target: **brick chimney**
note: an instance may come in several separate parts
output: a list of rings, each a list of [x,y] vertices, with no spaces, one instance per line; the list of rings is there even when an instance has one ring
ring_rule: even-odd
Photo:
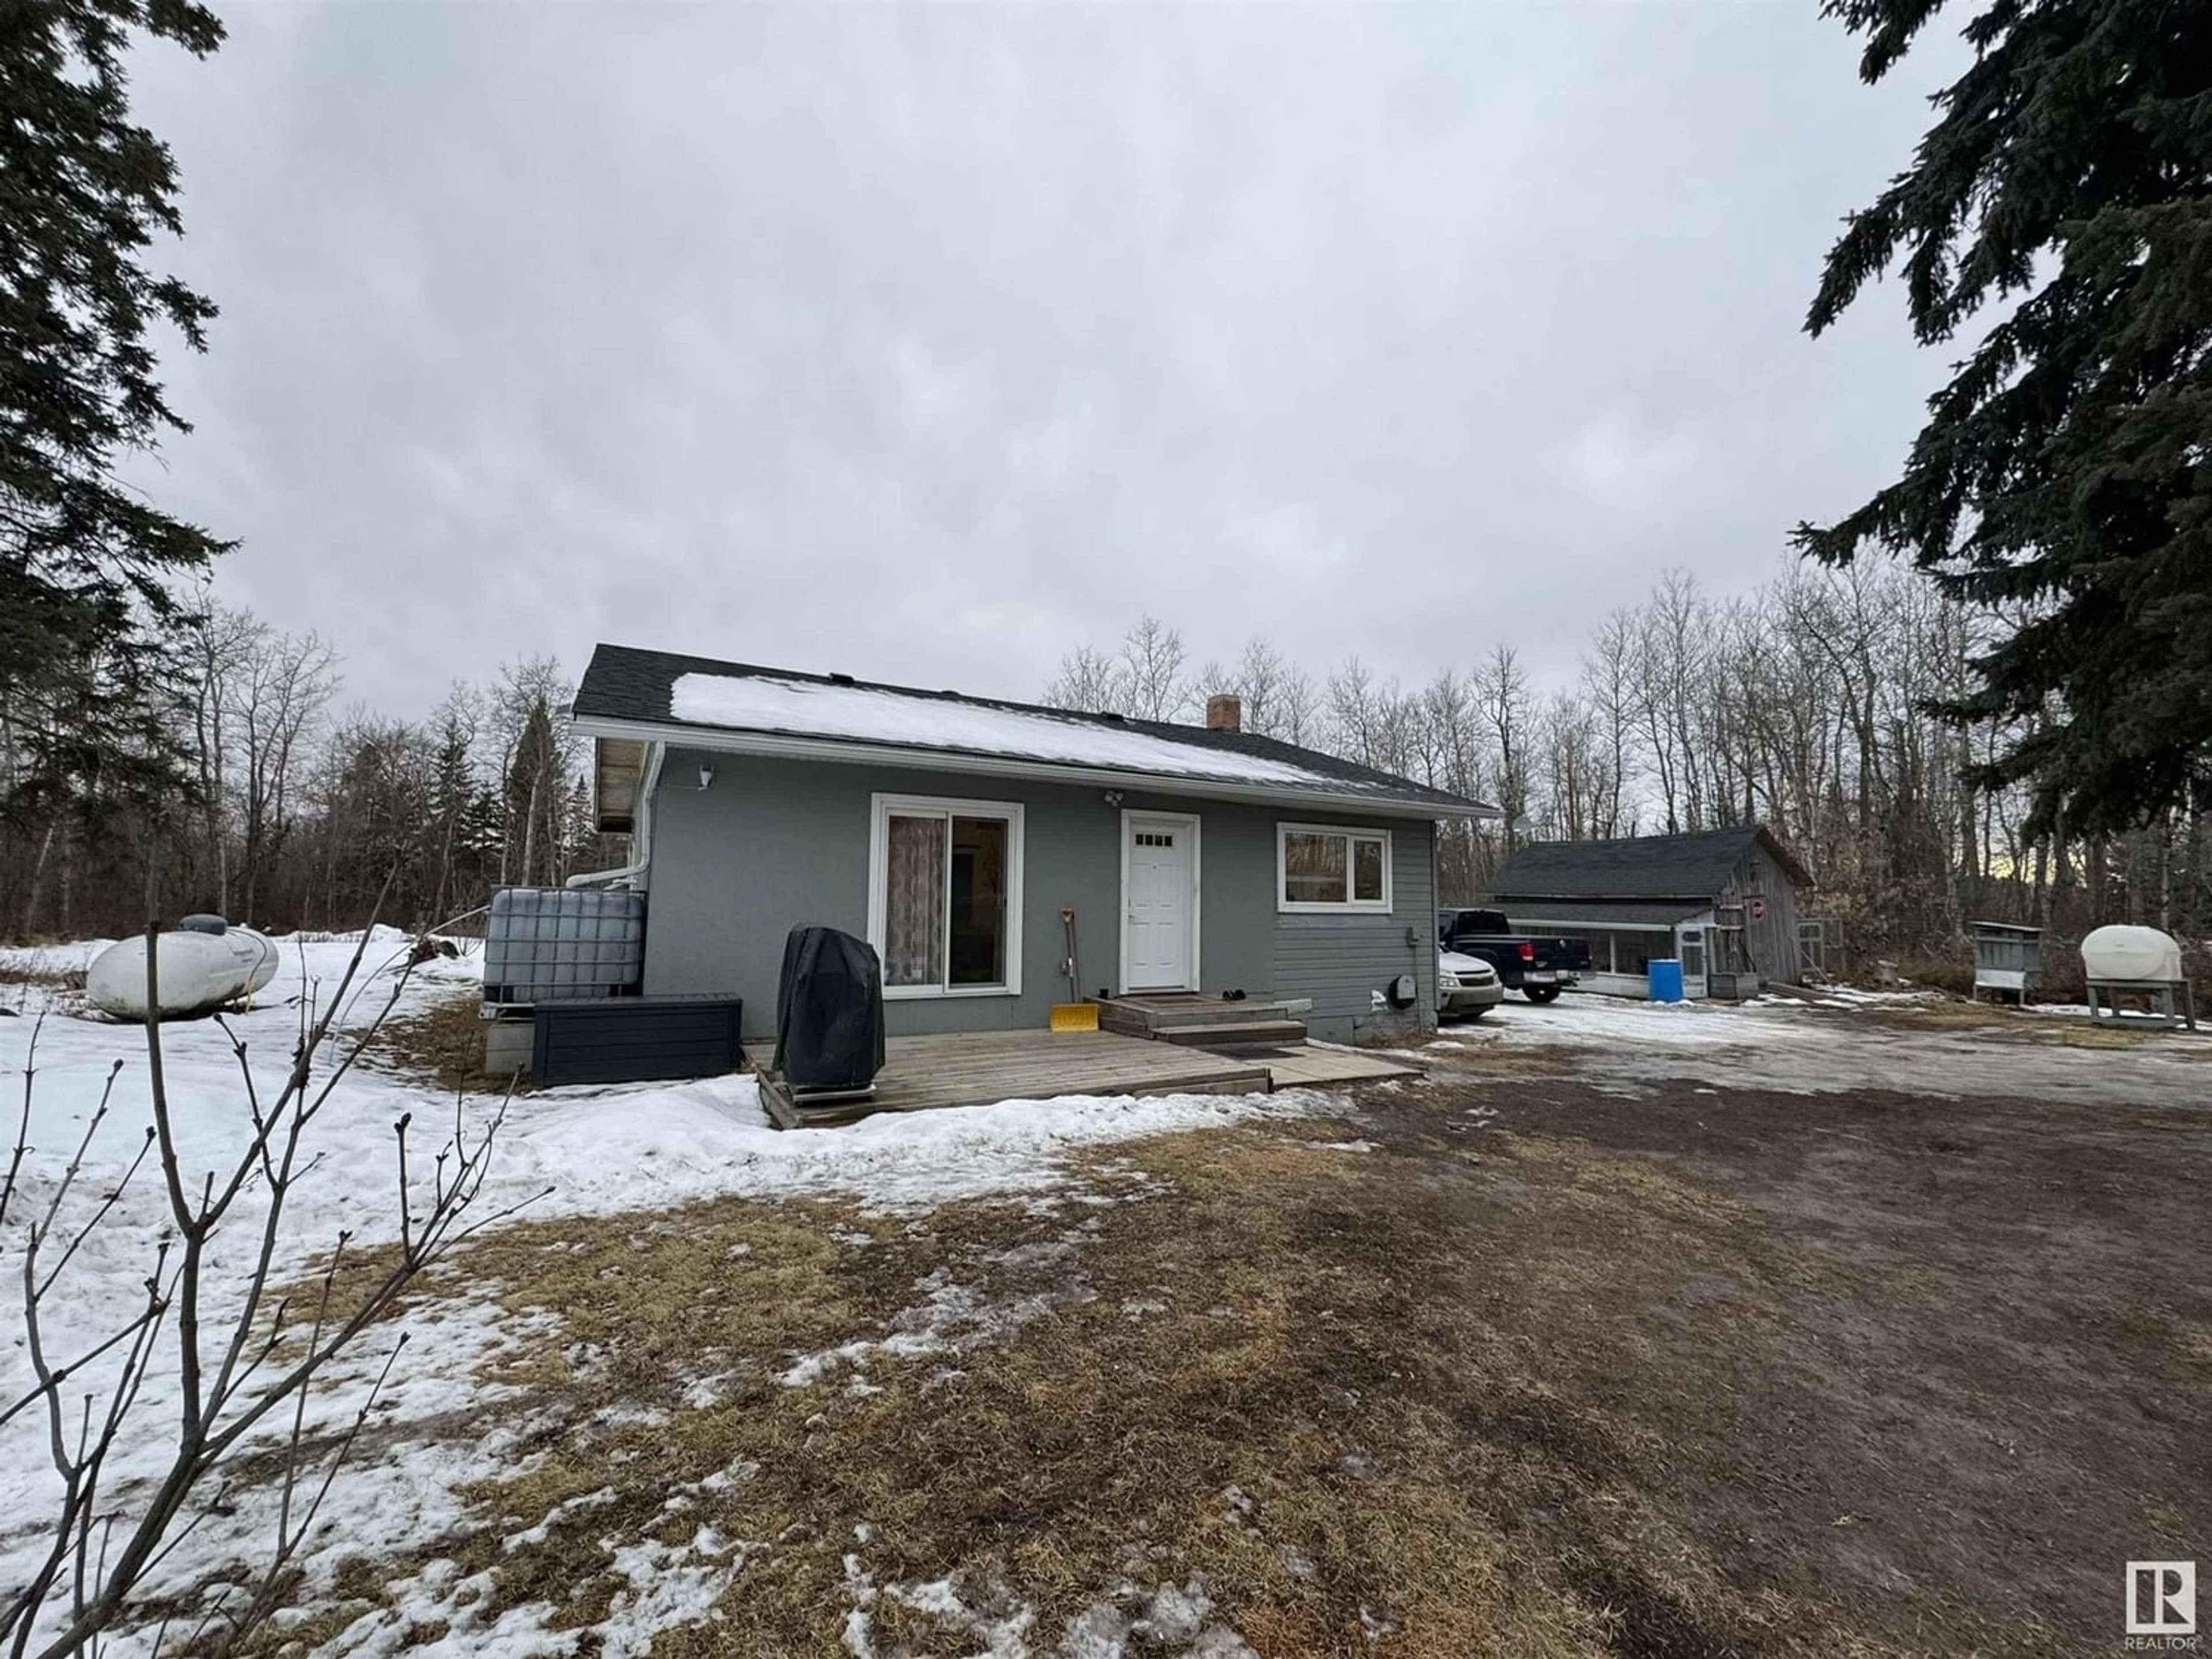
[[[1223,694],[1210,696],[1206,702],[1205,724],[1208,729],[1233,732],[1241,731],[1241,701],[1237,696]]]

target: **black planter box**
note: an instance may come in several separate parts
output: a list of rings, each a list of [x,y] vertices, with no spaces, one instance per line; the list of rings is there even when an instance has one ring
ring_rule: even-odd
[[[738,1070],[744,1059],[739,1037],[742,1002],[738,998],[679,997],[539,1002],[535,1008],[531,1072],[538,1085],[683,1079],[725,1074]]]

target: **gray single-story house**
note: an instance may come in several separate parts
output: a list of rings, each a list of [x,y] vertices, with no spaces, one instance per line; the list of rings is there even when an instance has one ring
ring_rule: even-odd
[[[1709,831],[1595,841],[1533,843],[1515,852],[1492,878],[1492,907],[1504,910],[1517,931],[1581,937],[1590,943],[1595,970],[1583,988],[1640,996],[1646,994],[1648,964],[1652,958],[1675,957],[1683,964],[1686,993],[1693,997],[1749,991],[1744,975],[1766,983],[1802,984],[1808,967],[1807,930],[1822,927],[1802,916],[1802,897],[1814,887],[1813,876],[1782,842],[1763,825],[1747,824]]]
[[[631,837],[628,866],[578,879],[640,888],[646,893],[644,995],[738,994],[748,1038],[772,1036],[784,939],[794,925],[830,925],[867,939],[881,957],[890,1035],[1045,1028],[1052,1006],[1082,997],[1188,991],[1310,1000],[1312,1036],[1343,1042],[1434,1026],[1437,1005],[1435,826],[1439,818],[1495,817],[1490,805],[1242,730],[1235,698],[1213,698],[1204,726],[1088,714],[600,644],[570,709],[574,730],[594,741],[599,826]]]

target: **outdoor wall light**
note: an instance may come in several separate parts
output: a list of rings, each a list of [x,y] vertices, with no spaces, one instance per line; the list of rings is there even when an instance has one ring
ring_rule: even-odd
[[[709,764],[702,764],[699,769],[698,790],[703,793],[710,787],[714,774],[714,768]]]
[[[1103,799],[1109,807],[1118,808],[1121,805],[1124,797],[1121,792],[1110,790],[1103,793]]]

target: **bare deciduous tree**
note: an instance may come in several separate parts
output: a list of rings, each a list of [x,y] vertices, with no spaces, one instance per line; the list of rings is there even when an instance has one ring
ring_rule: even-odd
[[[1094,647],[1082,645],[1063,657],[1060,675],[1043,691],[1042,701],[1049,707],[1079,712],[1127,714],[1133,711],[1125,702],[1123,683],[1115,659]]]
[[[1630,805],[1634,780],[1634,752],[1638,698],[1636,682],[1638,627],[1626,611],[1615,611],[1600,625],[1582,659],[1579,684],[1591,709],[1603,763],[1601,784],[1593,804],[1592,834],[1602,838],[1632,833],[1635,820]]]
[[[1474,698],[1495,744],[1497,803],[1501,810],[1504,849],[1509,858],[1521,839],[1517,826],[1529,817],[1531,781],[1527,738],[1530,718],[1530,686],[1515,650],[1500,643],[1478,665],[1474,676]]]
[[[254,623],[246,630],[240,665],[232,680],[231,716],[242,745],[245,772],[240,792],[242,920],[255,920],[264,878],[293,831],[297,804],[297,771],[305,745],[326,712],[337,685],[336,653],[315,634],[291,637]]]
[[[230,763],[235,678],[268,630],[248,613],[207,602],[198,611],[192,623],[193,657],[198,671],[192,703],[193,750],[199,787],[201,884],[217,909],[228,915],[231,902]]]
[[[1193,684],[1185,672],[1186,648],[1179,633],[1147,614],[1125,636],[1117,660],[1130,713],[1141,719],[1160,721],[1174,720],[1188,711],[1193,697]]]
[[[2028,834],[2030,801],[2021,789],[1977,792],[1961,775],[2058,719],[2059,711],[1993,709],[1962,730],[1930,711],[1965,696],[1975,659],[2039,613],[2031,600],[2002,613],[1966,608],[1900,564],[1867,558],[1843,573],[1790,563],[1766,586],[1717,604],[1685,572],[1668,573],[1643,602],[1613,611],[1591,635],[1573,692],[1540,697],[1509,648],[1503,702],[1499,654],[1447,666],[1411,693],[1355,657],[1342,663],[1316,696],[1295,665],[1255,641],[1232,671],[1209,665],[1200,684],[1244,698],[1247,726],[1502,805],[1506,826],[1446,823],[1437,836],[1438,894],[1448,903],[1477,899],[1524,819],[1541,836],[1613,836],[1759,820],[1771,824],[1820,876],[1822,908],[1844,919],[1847,935],[1878,950],[1908,950],[1951,939],[1972,914],[2085,927],[2094,919],[2160,918],[2182,932],[2212,930],[2212,794],[2126,835]],[[1066,660],[1105,675],[1119,665],[1103,653],[1079,650]]]
[[[368,934],[320,1010],[303,998],[295,1052],[273,1097],[264,1097],[245,1042],[231,1036],[239,1070],[240,1144],[222,1170],[188,1169],[164,1072],[161,1024],[146,1021],[150,1122],[124,1176],[99,1194],[78,1191],[87,1152],[113,1110],[118,1060],[70,1163],[46,1194],[34,1197],[24,1170],[36,1108],[36,1034],[26,1066],[17,1144],[0,1191],[0,1223],[10,1277],[21,1284],[22,1336],[33,1386],[0,1408],[0,1425],[30,1412],[42,1416],[58,1492],[45,1547],[27,1582],[0,1589],[0,1641],[12,1658],[85,1654],[129,1615],[133,1598],[180,1539],[255,1483],[274,1500],[273,1534],[250,1582],[223,1587],[200,1612],[186,1646],[228,1652],[274,1612],[296,1568],[300,1549],[398,1352],[395,1345],[352,1420],[328,1435],[309,1430],[309,1390],[362,1343],[407,1285],[468,1234],[521,1206],[471,1220],[506,1107],[471,1128],[457,1099],[453,1126],[424,1168],[406,1115],[394,1123],[396,1245],[358,1277],[349,1231],[338,1233],[318,1281],[299,1304],[282,1289],[281,1228],[288,1198],[319,1163],[310,1133],[337,1087],[406,987],[404,967],[367,1027],[338,1032],[367,948]],[[104,1254],[96,1242],[145,1180],[158,1181],[168,1223],[152,1248],[138,1306],[82,1352],[52,1352],[43,1314],[73,1291],[67,1272],[76,1259]],[[242,1290],[228,1299],[211,1267],[219,1242],[251,1240]],[[125,1480],[115,1467],[161,1448],[159,1474]],[[243,1460],[275,1451],[274,1475],[242,1474]],[[148,1004],[159,1007],[153,933],[149,930]],[[239,1206],[252,1194],[261,1213]]]
[[[1659,793],[1662,820],[1669,833],[1703,828],[1692,753],[1697,737],[1692,726],[1708,659],[1706,604],[1689,574],[1675,569],[1666,574],[1641,616],[1637,655],[1639,726]]]

